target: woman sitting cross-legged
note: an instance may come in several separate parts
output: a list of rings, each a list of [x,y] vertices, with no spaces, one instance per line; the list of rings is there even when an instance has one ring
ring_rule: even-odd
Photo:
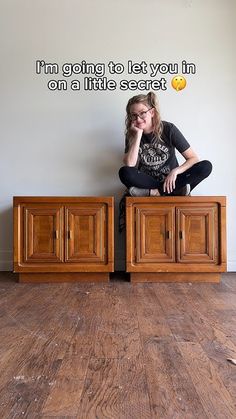
[[[126,109],[126,130],[124,162],[124,166],[120,168],[119,173],[120,180],[128,189],[131,196],[189,195],[191,191],[204,179],[209,176],[212,170],[212,164],[207,160],[200,161],[188,142],[176,126],[172,123],[161,120],[157,102],[156,96],[152,91],[146,95],[142,94],[132,97],[128,102]],[[175,148],[186,158],[184,163],[179,165],[175,152]]]

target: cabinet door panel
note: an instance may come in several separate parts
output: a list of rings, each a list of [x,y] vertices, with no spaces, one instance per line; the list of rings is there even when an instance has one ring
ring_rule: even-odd
[[[174,216],[175,214],[174,207],[166,205],[165,207],[160,205],[150,204],[151,205],[140,206],[136,205],[135,209],[136,231],[135,233],[136,241],[135,249],[136,247],[136,262],[138,263],[175,262],[175,252],[174,248],[175,244],[174,235],[174,223],[175,225]]]
[[[24,241],[23,245],[24,253],[24,262],[63,262],[63,246],[62,242],[63,238],[62,236],[63,228],[63,208],[59,206],[48,206],[39,204],[35,206],[25,206],[23,210],[24,214]]]
[[[66,210],[66,261],[69,262],[106,263],[107,256],[106,247],[107,240],[106,211],[106,204],[95,203],[90,205],[77,205],[66,207],[65,212]]]
[[[218,263],[218,228],[217,205],[213,204],[206,207],[192,207],[187,209],[185,208],[177,208],[177,262],[202,263]]]

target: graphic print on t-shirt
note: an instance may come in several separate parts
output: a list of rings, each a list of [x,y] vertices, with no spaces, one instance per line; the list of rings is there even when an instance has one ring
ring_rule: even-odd
[[[140,159],[139,164],[141,170],[148,174],[161,180],[170,172],[170,167],[166,163],[170,156],[169,150],[163,142],[159,142],[153,141],[155,142],[141,144],[139,150],[139,155]]]

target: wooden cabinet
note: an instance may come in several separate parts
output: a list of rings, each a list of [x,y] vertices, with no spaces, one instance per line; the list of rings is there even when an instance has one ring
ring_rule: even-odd
[[[51,281],[84,280],[93,281],[109,279],[109,272],[114,272],[114,197],[14,197],[13,203],[14,209],[14,272],[18,272],[20,281]]]
[[[131,281],[219,281],[221,272],[226,271],[226,223],[225,219],[226,201],[225,197],[192,197],[150,197],[144,198],[126,197],[126,270],[131,273]]]

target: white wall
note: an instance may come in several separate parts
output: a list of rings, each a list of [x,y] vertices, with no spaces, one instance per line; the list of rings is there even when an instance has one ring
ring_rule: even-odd
[[[56,76],[35,74],[35,63],[38,59],[61,65],[65,62],[103,62],[107,64],[110,60],[126,64],[127,60],[153,62],[180,63],[185,60],[196,64],[197,74],[187,76],[187,87],[179,93],[170,87],[171,75],[166,75],[168,89],[158,93],[163,119],[174,122],[182,131],[202,159],[210,159],[215,167],[212,175],[195,189],[195,195],[226,195],[228,203],[228,270],[236,270],[236,209],[235,194],[236,172],[234,136],[235,102],[235,0],[128,0],[86,0],[0,0],[1,62],[1,101],[0,206],[0,270],[12,269],[12,195],[115,195],[117,203],[123,189],[116,174],[122,162],[125,107],[128,99],[139,92],[123,91],[48,91],[47,82]],[[123,235],[116,233],[116,269],[124,268]],[[124,74],[113,78],[119,83],[120,78],[136,78]]]

